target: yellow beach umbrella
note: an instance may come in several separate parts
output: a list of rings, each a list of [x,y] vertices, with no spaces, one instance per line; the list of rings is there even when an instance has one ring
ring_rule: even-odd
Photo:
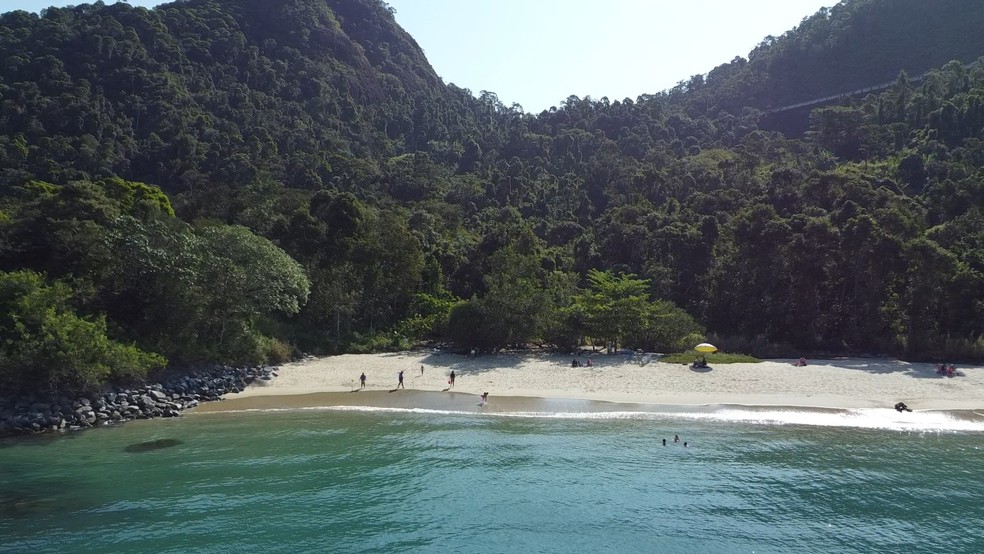
[[[714,345],[707,343],[702,343],[697,345],[694,349],[699,352],[710,353],[714,352],[718,350]]]

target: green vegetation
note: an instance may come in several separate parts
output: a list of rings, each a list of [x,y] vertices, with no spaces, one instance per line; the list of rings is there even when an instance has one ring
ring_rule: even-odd
[[[744,354],[740,354],[721,352],[707,353],[703,353],[692,350],[669,354],[659,358],[659,362],[671,363],[692,364],[694,360],[703,357],[711,367],[718,365],[734,363],[757,363],[762,361],[760,359]]]
[[[11,273],[0,273],[0,343],[0,382],[39,387],[51,390],[66,389],[85,389],[109,380],[132,380],[144,377],[148,371],[163,367],[165,360],[157,354],[144,352],[133,346],[108,339],[106,322],[103,317],[81,318],[70,306],[70,288],[62,283],[44,284],[41,276],[33,272],[21,271]]]
[[[300,351],[317,353],[402,348],[427,339],[483,349],[533,345],[567,348],[580,344],[680,352],[709,334],[721,348],[765,355],[864,352],[921,358],[984,359],[984,67],[975,63],[984,47],[984,4],[962,0],[846,0],[729,63],[666,92],[619,100],[571,97],[538,115],[504,104],[490,91],[473,92],[443,84],[385,4],[377,0],[183,1],[148,10],[118,3],[0,14],[0,267],[10,288],[3,334],[2,380],[9,383],[79,386],[139,375],[163,363],[280,361]],[[810,108],[769,114],[770,109],[895,80],[893,85]]]

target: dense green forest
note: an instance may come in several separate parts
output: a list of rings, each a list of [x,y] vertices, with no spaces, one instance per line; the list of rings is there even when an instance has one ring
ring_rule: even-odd
[[[723,348],[764,356],[815,353],[880,353],[917,358],[984,359],[984,71],[977,61],[984,53],[984,4],[969,0],[848,0],[804,19],[799,27],[671,90],[620,100],[568,97],[560,106],[533,115],[485,90],[478,93],[443,83],[381,0],[183,0],[149,10],[118,3],[0,14],[0,382],[85,386],[139,376],[168,364],[278,362],[300,352],[320,353],[401,348],[426,340],[484,349],[532,345],[568,348],[582,342],[669,351],[711,336]],[[803,136],[781,134],[762,124],[772,109],[887,82],[892,86],[813,108]]]

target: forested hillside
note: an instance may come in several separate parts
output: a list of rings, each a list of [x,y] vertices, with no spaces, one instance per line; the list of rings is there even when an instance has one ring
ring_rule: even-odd
[[[749,54],[672,90],[621,100],[570,97],[559,107],[535,115],[501,103],[494,93],[446,86],[380,0],[187,0],[148,9],[98,4],[0,15],[0,305],[0,377],[9,381],[84,384],[139,374],[169,362],[281,360],[298,351],[333,352],[402,347],[426,339],[485,349],[533,344],[569,347],[581,341],[660,350],[682,349],[709,335],[724,348],[762,355],[820,352],[901,354],[914,358],[984,359],[984,68],[972,64],[984,51],[962,29],[983,17],[984,5],[960,0],[935,1],[931,18],[921,1],[846,0]],[[813,110],[806,137],[787,137],[759,127],[765,108],[854,87],[866,77],[897,81],[888,90]],[[898,68],[922,72],[926,63],[936,68],[915,82]],[[904,41],[917,28],[927,39]]]
[[[894,81],[903,71],[914,78],[954,60],[968,64],[977,60],[984,52],[984,36],[979,31],[984,25],[984,6],[975,0],[945,0],[937,3],[920,0],[856,0],[839,3],[805,18],[798,27],[778,37],[767,37],[745,58],[739,57],[679,86],[712,115],[722,108],[733,112],[747,106],[768,111],[811,100]]]

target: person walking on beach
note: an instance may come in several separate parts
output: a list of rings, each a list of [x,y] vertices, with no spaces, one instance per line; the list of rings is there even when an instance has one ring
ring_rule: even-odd
[[[455,379],[455,374],[454,370],[452,370],[449,377],[449,388],[453,388],[454,387]]]
[[[404,383],[404,372],[402,369],[399,373],[398,380],[398,384],[397,388],[405,388]]]
[[[424,365],[421,365],[420,370],[420,375],[423,376],[424,372]]]
[[[366,383],[366,376],[364,372],[363,371],[359,378],[360,380],[360,388],[364,390]]]

